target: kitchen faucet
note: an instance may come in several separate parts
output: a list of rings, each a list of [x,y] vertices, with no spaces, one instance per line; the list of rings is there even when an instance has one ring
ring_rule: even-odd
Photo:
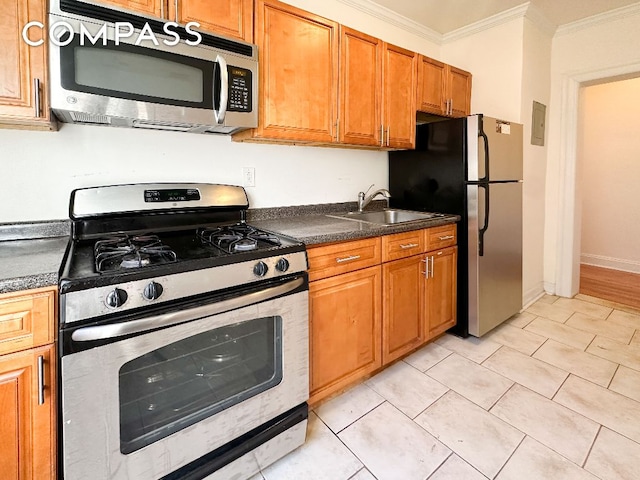
[[[382,188],[375,191],[370,195],[366,196],[369,191],[376,184],[372,184],[367,190],[366,192],[359,192],[358,197],[358,211],[362,212],[365,207],[378,195],[382,195],[386,200],[387,208],[389,208],[389,200],[391,196],[390,192],[386,189]]]

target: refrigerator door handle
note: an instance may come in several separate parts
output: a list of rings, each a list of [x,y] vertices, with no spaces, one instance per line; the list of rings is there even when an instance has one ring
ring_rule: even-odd
[[[478,180],[481,182],[488,182],[490,178],[489,171],[490,166],[489,149],[489,141],[487,136],[483,128],[483,118],[480,114],[478,124],[478,138],[483,138],[484,154],[484,176]]]
[[[483,226],[479,230],[478,248],[478,252],[479,256],[484,256],[484,236],[487,230],[489,225],[490,206],[489,191],[490,193],[489,185],[485,184],[479,184],[478,187],[484,189],[484,213]]]

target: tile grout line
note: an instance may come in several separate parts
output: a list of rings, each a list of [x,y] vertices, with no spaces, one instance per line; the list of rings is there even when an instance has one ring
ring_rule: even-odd
[[[452,451],[454,450],[449,449],[450,451],[450,453],[436,469],[430,474],[429,475],[425,480],[427,480],[437,473],[448,460],[450,458],[456,454]]]
[[[610,387],[617,373],[620,368],[621,364],[617,364],[617,366],[610,380],[605,388],[607,388],[607,390],[610,390]],[[612,389],[611,391],[613,391]]]
[[[591,453],[600,434],[604,425],[600,424],[597,432],[584,460],[580,466],[586,471],[588,471],[585,467]]]
[[[494,479],[498,477],[502,471],[512,458],[528,436],[526,433],[522,432],[524,435],[520,442],[509,456],[505,462],[495,475],[492,478]]]

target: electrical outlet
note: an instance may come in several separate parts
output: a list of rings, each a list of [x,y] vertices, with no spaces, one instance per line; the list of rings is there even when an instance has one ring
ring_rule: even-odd
[[[253,167],[242,167],[242,176],[243,186],[248,187],[255,187],[255,168]]]

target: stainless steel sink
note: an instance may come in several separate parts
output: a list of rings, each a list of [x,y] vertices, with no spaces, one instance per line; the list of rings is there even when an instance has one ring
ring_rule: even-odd
[[[385,226],[411,222],[427,220],[432,218],[445,216],[443,214],[395,209],[386,209],[382,211],[364,212],[349,212],[344,214],[326,215],[333,218],[338,218],[376,224]]]

